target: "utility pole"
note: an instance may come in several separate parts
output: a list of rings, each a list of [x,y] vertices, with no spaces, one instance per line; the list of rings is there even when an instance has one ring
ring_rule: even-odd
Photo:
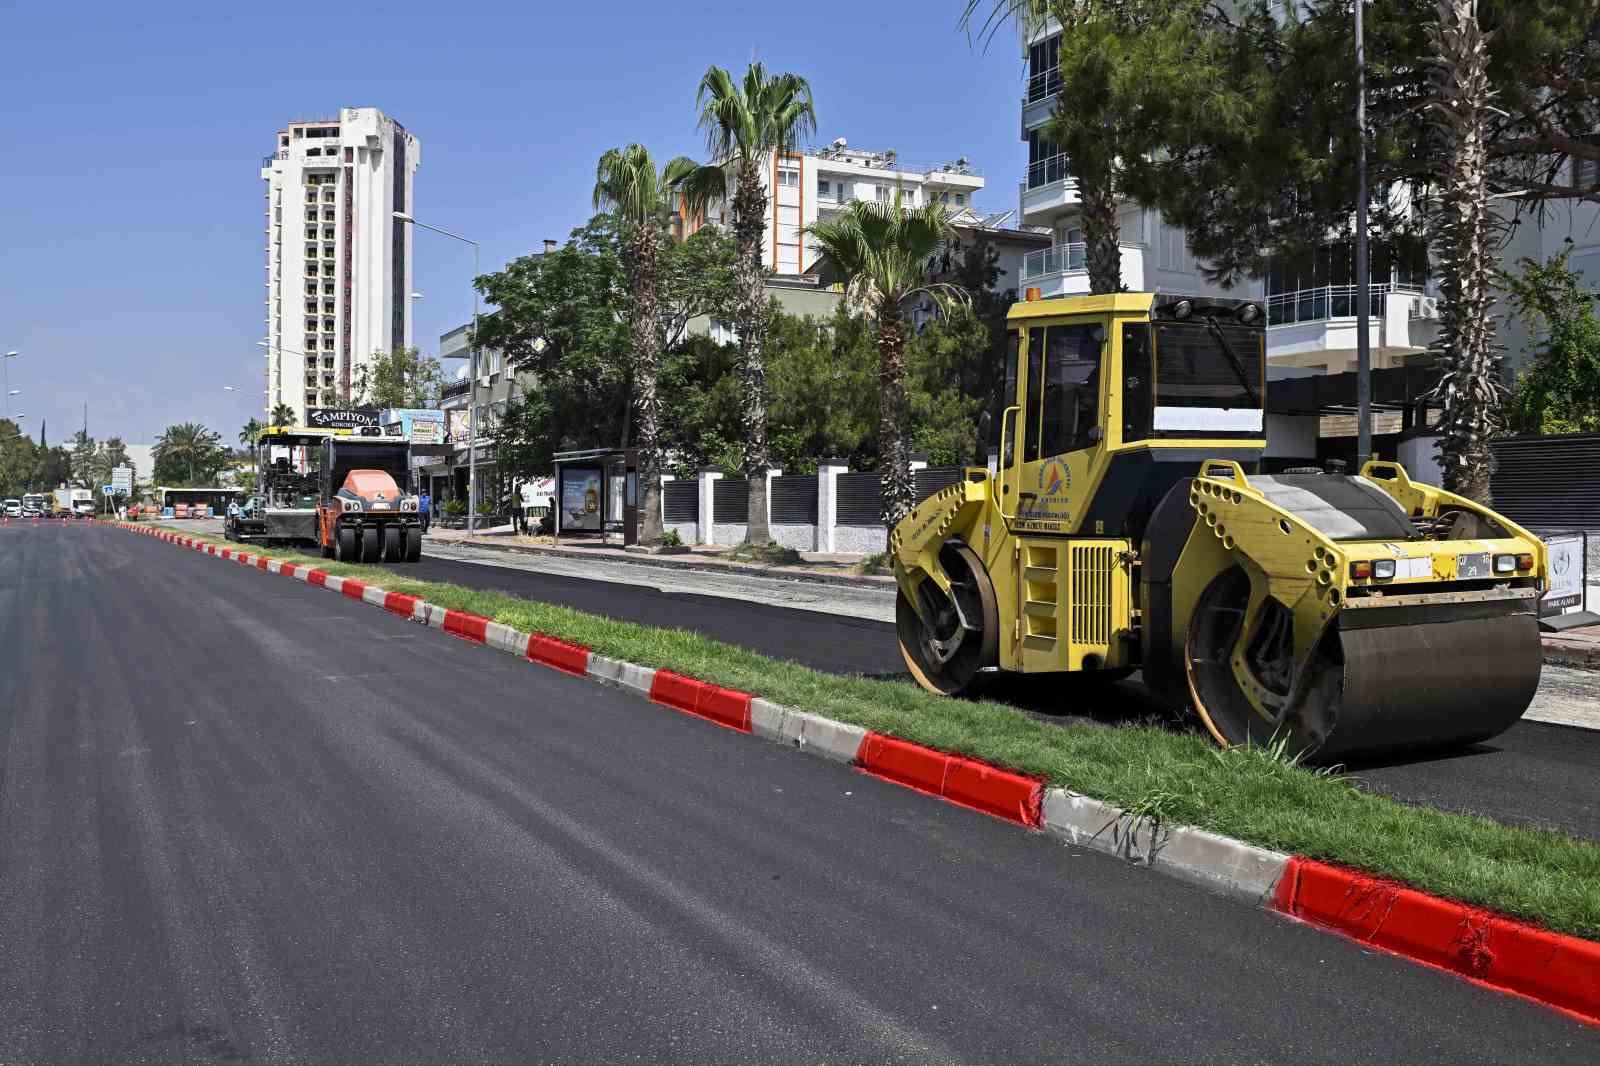
[[[1365,92],[1365,69],[1363,17],[1364,0],[1354,0],[1354,30],[1357,88],[1356,119],[1358,137],[1355,271],[1357,290],[1357,397],[1358,441],[1355,467],[1358,473],[1372,457],[1372,441],[1370,323],[1370,279],[1368,219],[1369,205]]]

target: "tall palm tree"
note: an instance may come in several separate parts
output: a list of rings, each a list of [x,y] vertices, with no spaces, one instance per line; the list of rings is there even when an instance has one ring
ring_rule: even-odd
[[[926,282],[928,263],[949,237],[948,214],[940,204],[928,204],[919,209],[907,209],[898,194],[892,204],[854,200],[838,217],[813,224],[807,231],[817,248],[847,278],[849,299],[861,306],[873,321],[880,358],[879,455],[883,521],[890,530],[911,511],[915,493],[910,467],[905,353],[906,326],[901,308],[910,297],[929,292],[944,306],[964,303],[964,292],[951,285]]]
[[[711,202],[728,200],[728,173],[733,174],[732,226],[737,252],[735,271],[735,327],[739,335],[742,384],[741,411],[744,434],[744,464],[748,482],[748,541],[759,546],[772,543],[767,515],[767,472],[769,467],[763,346],[767,318],[761,250],[769,203],[764,175],[776,152],[789,151],[816,129],[811,87],[805,78],[791,73],[769,74],[760,62],[752,62],[740,84],[726,69],[711,66],[702,78],[697,95],[700,126],[706,138],[709,163],[681,175],[677,183],[690,213],[702,213]]]
[[[643,491],[640,541],[647,545],[658,545],[662,538],[659,426],[660,405],[656,379],[663,339],[658,296],[660,244],[663,226],[670,209],[673,185],[697,168],[692,160],[677,156],[658,172],[649,151],[640,144],[605,151],[598,162],[593,197],[595,209],[611,212],[624,243],[631,294],[630,333],[632,394]]]
[[[185,423],[167,427],[151,453],[157,465],[174,472],[183,471],[188,483],[194,484],[198,473],[213,474],[219,465],[218,461],[224,452],[220,435],[197,423]]]
[[[243,427],[238,435],[238,440],[241,446],[247,449],[253,447],[264,426],[258,419],[252,417]]]
[[[293,407],[286,403],[280,403],[273,407],[270,417],[271,424],[275,426],[294,426],[296,417]]]
[[[1434,98],[1429,106],[1448,153],[1444,163],[1432,233],[1442,295],[1439,334],[1435,347],[1441,356],[1442,375],[1437,392],[1444,404],[1439,450],[1445,487],[1487,505],[1491,503],[1492,437],[1505,427],[1506,388],[1503,382],[1491,315],[1496,258],[1488,203],[1485,128],[1493,96],[1487,73],[1488,54],[1486,38],[1477,20],[1475,0],[1438,0],[1438,23],[1427,28],[1432,49]]]

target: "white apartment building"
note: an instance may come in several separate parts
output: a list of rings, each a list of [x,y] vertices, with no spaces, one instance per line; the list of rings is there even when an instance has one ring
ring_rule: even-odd
[[[953,214],[970,209],[973,195],[984,187],[984,178],[963,156],[937,165],[902,162],[894,150],[867,150],[850,147],[843,137],[828,145],[774,154],[762,171],[771,209],[763,243],[763,264],[778,276],[804,275],[815,266],[820,255],[807,240],[805,230],[819,220],[835,216],[855,199],[891,203],[897,194],[908,207],[936,202],[946,205]],[[730,227],[731,215],[727,203],[710,206],[704,219],[689,219],[684,230],[689,234],[707,222]]]
[[[395,211],[412,211],[413,179],[421,157],[418,138],[376,108],[343,108],[336,118],[296,121],[277,132],[275,151],[261,162],[266,198],[267,270],[266,411],[283,402],[294,409],[302,422],[306,408],[347,403],[360,366],[378,351],[411,344],[412,249],[409,226],[392,218]]]
[[[1207,281],[1182,229],[1168,224],[1159,212],[1128,203],[1120,211],[1123,284],[1132,291],[1158,291],[1264,300],[1268,314],[1268,359],[1275,365],[1327,372],[1354,370],[1356,359],[1356,291],[1349,245],[1327,247],[1304,263],[1278,263],[1265,279],[1251,279],[1229,290]],[[1046,227],[1053,237],[1051,247],[1030,253],[1024,260],[1020,284],[1049,297],[1088,293],[1089,286],[1078,189],[1067,156],[1051,143],[1045,130],[1060,100],[1059,26],[1052,21],[1023,37],[1023,52],[1027,67],[1026,89],[1021,102],[1021,136],[1028,146],[1028,166],[1018,190],[1018,220],[1025,226]],[[1438,301],[1424,265],[1408,264],[1374,246],[1372,264],[1372,312],[1369,333],[1374,368],[1392,367],[1424,352],[1437,334]]]

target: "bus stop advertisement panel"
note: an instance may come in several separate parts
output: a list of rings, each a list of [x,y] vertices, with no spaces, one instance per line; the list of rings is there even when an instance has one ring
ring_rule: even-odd
[[[636,544],[638,538],[637,487],[637,451],[633,449],[598,449],[579,452],[558,453],[555,457],[556,499],[555,534],[604,536],[612,532],[621,532],[624,546]]]

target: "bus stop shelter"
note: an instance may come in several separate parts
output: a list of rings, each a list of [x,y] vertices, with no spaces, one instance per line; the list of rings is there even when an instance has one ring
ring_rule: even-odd
[[[612,534],[620,534],[624,547],[638,542],[638,449],[590,449],[556,453],[553,459],[555,474],[555,502],[554,533],[557,544],[563,536],[570,538],[597,537],[604,544]]]

